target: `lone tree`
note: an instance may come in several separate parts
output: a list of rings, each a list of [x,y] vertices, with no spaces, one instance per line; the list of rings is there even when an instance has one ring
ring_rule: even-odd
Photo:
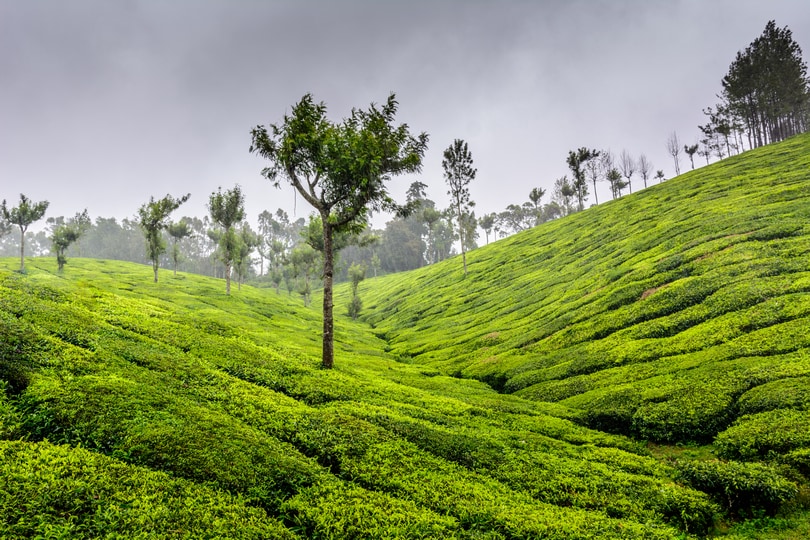
[[[158,283],[159,258],[166,250],[166,243],[163,237],[163,230],[167,228],[170,222],[169,217],[172,212],[189,199],[190,193],[177,199],[168,194],[164,198],[156,201],[152,195],[149,202],[141,206],[138,211],[139,222],[147,242],[147,254],[153,265],[154,277],[154,282]]]
[[[648,184],[648,180],[652,171],[652,165],[648,158],[642,153],[637,162],[639,172],[642,178],[644,183],[644,187],[647,188]]]
[[[67,260],[65,254],[70,245],[77,241],[91,226],[91,222],[86,209],[82,213],[78,213],[73,217],[66,220],[60,217],[53,220],[49,219],[53,226],[51,237],[53,249],[56,254],[58,267],[58,271],[62,272]]]
[[[174,266],[174,274],[176,277],[178,263],[181,257],[179,246],[179,241],[192,235],[192,230],[186,218],[182,218],[179,222],[174,222],[168,225],[167,231],[172,240],[171,258]]]
[[[579,211],[583,211],[585,199],[588,195],[586,178],[585,173],[585,166],[589,161],[598,157],[601,153],[594,149],[589,149],[582,147],[575,151],[569,151],[567,159],[567,163],[573,175],[573,180],[571,184],[577,198]]]
[[[359,231],[366,227],[371,212],[380,210],[399,211],[403,210],[389,195],[386,183],[395,175],[420,172],[428,140],[427,133],[412,136],[406,124],[394,125],[398,104],[392,93],[383,106],[371,104],[367,110],[353,109],[350,116],[337,124],[327,120],[325,103],[315,103],[311,94],[306,94],[293,108],[289,116],[285,115],[282,123],[253,128],[250,150],[269,160],[272,164],[261,172],[278,187],[281,179],[286,179],[320,215],[323,229],[323,340],[322,367],[332,368],[334,360],[333,294],[334,255],[333,242],[335,234],[344,231]]]
[[[675,166],[675,172],[676,176],[680,175],[680,160],[679,156],[681,149],[680,142],[678,138],[677,133],[673,131],[668,138],[666,143],[667,151],[673,158]]]
[[[694,170],[694,154],[699,150],[699,144],[696,143],[692,145],[684,145],[684,150],[690,159],[691,169]]]
[[[471,200],[468,187],[470,182],[475,179],[477,171],[473,166],[473,161],[466,142],[460,139],[455,139],[453,143],[444,151],[442,165],[445,171],[444,175],[449,187],[448,195],[452,198],[452,205],[458,227],[463,264],[464,274],[467,275],[466,254],[466,245],[464,217],[470,211],[473,204]]]
[[[630,193],[632,194],[632,176],[635,174],[637,165],[635,159],[625,150],[621,151],[619,164],[622,175],[627,179],[626,185],[627,184]]]
[[[25,272],[24,261],[24,255],[25,233],[30,225],[43,217],[49,204],[48,200],[35,203],[23,194],[20,194],[20,202],[18,206],[9,209],[5,200],[0,203],[0,218],[4,221],[11,225],[17,225],[21,231],[20,248],[20,272]]]
[[[218,238],[219,255],[225,266],[226,290],[226,295],[230,295],[231,275],[231,269],[234,262],[240,255],[240,237],[233,227],[244,219],[244,196],[238,184],[233,189],[222,192],[221,188],[210,194],[208,208],[213,222],[221,227],[222,231]]]

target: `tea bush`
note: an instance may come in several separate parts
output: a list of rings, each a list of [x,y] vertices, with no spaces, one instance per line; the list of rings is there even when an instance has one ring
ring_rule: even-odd
[[[784,503],[793,499],[798,493],[797,484],[786,479],[771,467],[763,464],[713,460],[697,462],[679,462],[678,469],[681,477],[692,486],[711,495],[731,513],[746,516],[755,516],[757,510],[761,510],[773,516]]]
[[[281,523],[266,515],[264,511],[246,505],[243,499],[172,477],[166,474],[128,465],[83,449],[52,445],[48,443],[27,443],[19,441],[0,441],[0,533],[2,538],[192,538],[211,537],[253,539],[294,537]]]

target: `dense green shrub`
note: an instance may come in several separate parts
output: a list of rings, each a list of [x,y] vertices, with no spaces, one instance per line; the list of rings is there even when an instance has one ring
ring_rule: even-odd
[[[680,461],[677,466],[682,479],[693,487],[710,494],[731,513],[743,516],[754,516],[759,509],[773,516],[783,504],[795,498],[798,493],[797,485],[786,479],[773,468],[763,464],[713,460],[710,461]]]
[[[810,448],[810,411],[800,411],[788,409],[778,409],[744,416],[737,420],[735,424],[717,436],[715,444],[720,455],[727,458],[749,460],[755,459],[772,458],[802,448]]]
[[[803,410],[810,410],[810,376],[780,379],[756,387],[743,394],[739,400],[740,414],[751,414],[763,412],[775,409],[789,408]]]
[[[293,538],[292,534],[277,521],[267,516],[262,510],[246,506],[242,498],[173,478],[166,474],[128,465],[85,450],[42,443],[0,442],[0,537],[5,538],[240,538],[244,539]]]

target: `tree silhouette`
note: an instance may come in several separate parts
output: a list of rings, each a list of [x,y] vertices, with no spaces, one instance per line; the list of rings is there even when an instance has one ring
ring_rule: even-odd
[[[668,138],[666,145],[668,153],[672,156],[674,161],[675,167],[675,172],[676,176],[680,174],[680,162],[679,155],[681,150],[681,146],[676,132],[673,131]]]
[[[694,168],[694,154],[698,151],[699,145],[696,143],[692,145],[684,145],[684,150],[689,157],[692,171]]]

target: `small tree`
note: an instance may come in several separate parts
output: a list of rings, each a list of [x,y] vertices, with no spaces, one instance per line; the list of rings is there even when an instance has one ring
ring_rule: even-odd
[[[696,143],[692,145],[684,145],[684,151],[688,156],[690,160],[691,165],[691,169],[694,170],[694,154],[698,151],[699,145]]]
[[[20,202],[18,206],[9,209],[5,200],[0,203],[0,218],[9,224],[18,226],[21,232],[20,247],[20,272],[25,272],[24,261],[24,255],[25,233],[30,225],[43,217],[49,204],[48,200],[35,203],[23,194],[20,194]]]
[[[589,149],[582,147],[575,151],[569,151],[567,159],[567,163],[573,175],[573,181],[571,185],[576,195],[578,202],[578,211],[584,210],[584,203],[588,194],[587,189],[587,184],[585,176],[585,167],[586,163],[598,157],[601,153],[594,149]]]
[[[49,217],[49,222],[53,224],[52,233],[50,237],[54,251],[57,257],[58,271],[62,272],[67,260],[65,254],[70,245],[77,241],[91,226],[91,222],[86,208],[82,213],[78,213],[73,217],[65,221],[62,217],[51,220]]]
[[[238,279],[238,287],[241,291],[241,285],[249,273],[252,261],[250,256],[254,250],[258,247],[261,242],[260,236],[252,230],[248,223],[242,222],[239,232],[239,247],[237,256],[234,262],[234,266]]]
[[[244,197],[240,186],[236,185],[233,189],[222,192],[221,186],[216,192],[212,192],[209,198],[208,208],[213,222],[222,228],[221,233],[218,238],[219,256],[225,266],[226,295],[230,295],[231,275],[232,264],[239,254],[240,240],[234,229],[235,225],[244,219]]]
[[[178,263],[181,257],[179,246],[179,241],[187,237],[191,236],[192,232],[191,227],[184,217],[178,222],[174,222],[168,225],[167,231],[172,240],[172,246],[171,257],[174,267],[174,274],[176,277]]]
[[[659,185],[665,179],[663,170],[657,170],[655,178],[659,181]]]
[[[632,193],[632,177],[636,170],[636,162],[626,150],[622,150],[619,163],[622,174],[627,180],[626,184],[629,188],[629,192]]]
[[[643,153],[639,158],[637,163],[639,172],[642,178],[644,183],[644,187],[647,188],[648,184],[647,182],[649,178],[652,171],[652,164]]]
[[[352,298],[349,305],[348,312],[352,319],[356,320],[362,308],[362,302],[358,294],[358,287],[360,282],[365,279],[367,269],[365,264],[358,264],[354,263],[349,267],[348,274],[351,282],[352,290]]]
[[[555,181],[553,188],[552,201],[558,204],[562,211],[563,216],[570,215],[573,211],[573,206],[572,202],[574,197],[577,193],[575,189],[566,176],[563,176]]]
[[[675,166],[675,172],[676,176],[680,175],[679,156],[681,150],[681,146],[676,132],[673,131],[667,140],[666,146],[669,153],[673,158]]]
[[[622,189],[626,186],[626,182],[622,180],[622,176],[620,172],[617,168],[613,167],[607,171],[606,178],[611,187],[614,199],[621,196]]]
[[[168,194],[164,198],[156,201],[154,197],[150,197],[150,201],[141,206],[138,211],[139,223],[147,242],[147,254],[153,265],[154,277],[154,282],[158,283],[159,258],[166,250],[166,244],[162,232],[169,226],[169,215],[190,198],[190,193],[177,199]]]
[[[308,93],[293,108],[280,125],[258,126],[253,129],[250,150],[269,160],[272,164],[261,172],[278,187],[280,178],[286,178],[302,197],[319,212],[323,229],[323,340],[322,367],[331,369],[334,359],[333,290],[334,264],[333,236],[339,231],[364,229],[373,210],[402,210],[388,194],[386,183],[395,175],[420,172],[428,138],[427,134],[411,135],[406,124],[394,125],[398,104],[393,93],[381,108],[373,104],[366,110],[352,110],[351,116],[339,123],[330,122],[326,117],[326,106],[322,103],[316,104]]]
[[[445,171],[444,175],[449,187],[448,195],[451,196],[453,209],[458,228],[463,264],[464,274],[467,275],[466,254],[466,244],[464,220],[464,215],[468,213],[473,205],[470,199],[469,183],[476,178],[477,170],[472,166],[473,162],[466,142],[460,139],[455,139],[453,143],[444,151],[442,165]]]
[[[593,187],[593,191],[595,199],[595,203],[598,204],[597,182],[602,175],[602,171],[601,160],[595,159],[591,159],[586,162],[585,167],[586,172],[588,177],[591,179]],[[601,151],[600,155],[604,155]]]
[[[486,241],[488,245],[489,240],[489,236],[492,230],[496,223],[497,215],[494,213],[489,213],[479,218],[479,226],[484,230],[486,237]]]

